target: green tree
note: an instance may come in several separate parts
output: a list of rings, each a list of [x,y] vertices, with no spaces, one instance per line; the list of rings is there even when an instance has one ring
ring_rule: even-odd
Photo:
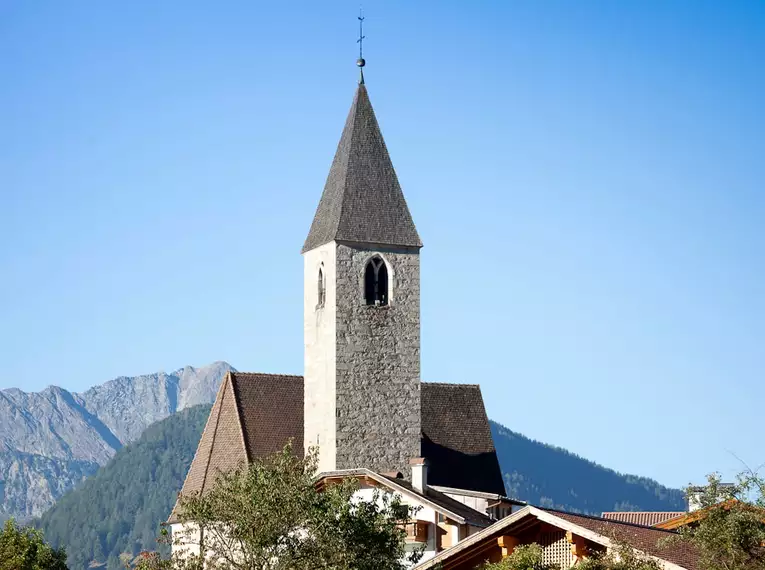
[[[176,568],[180,565],[172,560],[164,560],[157,552],[143,552],[138,555],[139,560],[134,570],[172,570],[175,566]],[[129,562],[125,566],[129,568]]]
[[[699,489],[689,487],[687,493],[698,501],[698,513],[690,523],[679,529],[680,539],[692,545],[699,551],[701,569],[706,570],[762,570],[765,566],[765,482],[755,471],[747,470],[738,476],[735,485],[722,485],[719,474],[708,475],[708,484],[698,495]]]
[[[173,560],[174,567],[235,570],[312,570],[318,568],[331,568],[335,570],[402,570],[421,558],[421,551],[406,551],[404,525],[414,512],[388,493],[377,493],[371,501],[359,500],[354,494],[358,487],[354,481],[348,480],[318,489],[316,483],[316,455],[312,454],[305,458],[297,458],[289,445],[280,452],[229,472],[218,475],[212,488],[203,495],[183,496],[180,500],[180,522],[191,523],[190,532],[180,532],[172,538],[177,546],[188,549]],[[189,544],[200,545],[209,555],[204,561],[190,553]]]
[[[577,566],[577,570],[662,570],[662,567],[656,559],[644,555],[637,552],[630,546],[613,540],[614,546],[606,552],[602,552],[594,553],[581,561]]]
[[[19,527],[12,518],[6,522],[0,534],[0,570],[67,570],[65,551],[53,548],[45,542],[41,531],[30,527]]]

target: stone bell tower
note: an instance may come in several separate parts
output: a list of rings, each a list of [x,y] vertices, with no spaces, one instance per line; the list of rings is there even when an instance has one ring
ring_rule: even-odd
[[[306,448],[319,447],[319,471],[365,467],[380,472],[399,471],[408,476],[410,458],[420,457],[420,250],[422,246],[385,145],[362,78],[359,84],[311,227],[302,251],[304,260],[304,336],[305,354],[304,407],[304,440]]]

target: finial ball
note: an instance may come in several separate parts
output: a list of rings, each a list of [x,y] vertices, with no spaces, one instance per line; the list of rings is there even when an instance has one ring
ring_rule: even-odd
[[[358,67],[364,67],[365,65],[365,61],[363,58],[359,58],[356,62]]]

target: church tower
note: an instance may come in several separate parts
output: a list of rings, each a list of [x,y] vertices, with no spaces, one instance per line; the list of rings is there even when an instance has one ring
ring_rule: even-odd
[[[319,448],[319,471],[366,467],[378,472],[409,472],[409,460],[421,455],[420,352],[420,241],[380,131],[362,75],[321,198],[302,252],[304,260],[304,338],[305,350],[304,411],[304,446]]]

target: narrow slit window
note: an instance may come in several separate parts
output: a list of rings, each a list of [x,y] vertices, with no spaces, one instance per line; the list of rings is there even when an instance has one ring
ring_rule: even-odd
[[[364,283],[364,296],[366,305],[383,306],[388,304],[388,274],[386,264],[378,255],[369,260],[365,270]]]
[[[320,267],[318,274],[318,297],[317,308],[323,307],[325,303],[326,289],[324,276],[323,271]]]

